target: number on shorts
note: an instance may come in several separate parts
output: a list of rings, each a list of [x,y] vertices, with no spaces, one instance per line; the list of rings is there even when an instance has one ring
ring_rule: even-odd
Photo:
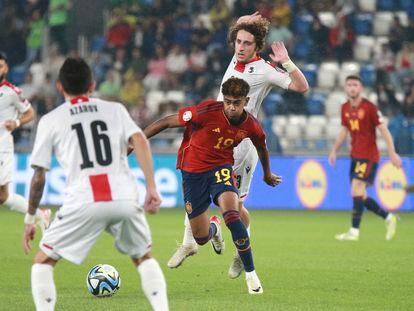
[[[217,171],[216,170],[215,175],[217,179],[216,183],[219,183],[228,181],[231,177],[230,173],[230,169],[224,168],[219,171]]]
[[[367,163],[365,162],[360,163],[362,162],[357,161],[354,172],[358,175],[358,177],[362,178],[365,174],[367,169]]]

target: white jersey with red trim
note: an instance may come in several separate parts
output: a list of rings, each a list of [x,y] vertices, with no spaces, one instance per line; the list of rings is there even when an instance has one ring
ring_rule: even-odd
[[[24,98],[20,89],[9,82],[5,81],[0,84],[0,152],[13,152],[13,138],[10,131],[5,128],[4,123],[5,121],[15,119],[21,114],[27,111],[31,106],[28,100]]]
[[[140,128],[134,123],[124,106],[118,103],[104,101],[96,98],[78,97],[64,103],[41,118],[38,127],[30,165],[50,169],[53,151],[67,178],[66,184],[64,205],[77,205],[92,202],[119,200],[138,200],[137,183],[127,163],[127,150],[129,138],[135,133],[141,132]]]
[[[287,90],[291,81],[288,73],[287,73],[280,69],[274,67],[268,62],[257,56],[250,62],[245,64],[236,62],[236,56],[234,56],[228,67],[223,77],[221,85],[231,77],[236,77],[244,80],[250,85],[250,91],[248,95],[249,99],[246,109],[248,111],[256,117],[257,116],[263,101],[273,87],[277,86]],[[223,100],[223,96],[220,90],[217,100],[221,101]]]

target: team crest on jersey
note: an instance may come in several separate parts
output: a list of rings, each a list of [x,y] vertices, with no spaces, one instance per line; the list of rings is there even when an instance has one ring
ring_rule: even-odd
[[[254,71],[254,67],[252,66],[251,65],[248,69],[248,73],[253,73]]]
[[[365,115],[365,113],[364,109],[359,109],[357,113],[359,119],[363,119]]]
[[[241,141],[248,136],[248,132],[243,130],[239,130],[236,135],[235,138],[236,141]]]
[[[185,111],[183,115],[183,117],[182,117],[184,122],[188,122],[190,119],[191,121],[192,115],[191,111]]]
[[[187,201],[185,204],[185,208],[188,214],[191,214],[193,210],[192,211],[192,206],[191,202]]]

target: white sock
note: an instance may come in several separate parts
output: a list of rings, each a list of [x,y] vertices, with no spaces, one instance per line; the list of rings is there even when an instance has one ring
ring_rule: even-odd
[[[22,213],[26,213],[28,209],[28,202],[20,195],[14,193],[10,193],[7,199],[4,203],[4,204],[10,208],[10,210]],[[38,208],[36,214],[36,218],[39,219],[42,217],[41,212]]]
[[[162,271],[157,261],[153,258],[144,261],[138,266],[137,270],[140,275],[141,279],[141,283],[143,291],[150,303],[154,311],[169,311],[167,293],[167,287],[165,279]]]
[[[359,228],[352,228],[352,226],[350,229],[350,233],[355,235],[359,236]]]
[[[391,219],[393,218],[391,217],[395,216],[391,213],[388,213],[388,214],[385,220],[388,221]]]
[[[31,277],[31,281],[32,293],[36,308],[37,311],[53,311],[56,301],[56,290],[53,278],[53,266],[46,264],[35,264],[32,266]]]
[[[191,228],[191,227],[187,214],[185,216],[184,226],[185,226],[183,239],[183,243],[182,243],[184,246],[189,245],[197,245],[197,244],[193,236],[193,234]]]

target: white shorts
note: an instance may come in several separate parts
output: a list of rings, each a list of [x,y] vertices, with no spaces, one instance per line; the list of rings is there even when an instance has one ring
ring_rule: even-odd
[[[81,264],[100,235],[105,230],[113,236],[115,240],[115,246],[120,252],[135,258],[141,257],[150,251],[152,242],[150,230],[146,219],[144,210],[140,208],[137,202],[130,200],[121,200],[123,201],[101,202],[76,206],[62,206],[57,213],[49,228],[44,233],[43,237],[40,242],[40,249],[49,257],[55,260],[62,258],[76,264]]]
[[[6,185],[7,184],[11,182],[12,176],[13,165],[14,157],[14,153],[12,152],[0,152],[0,186]]]
[[[233,166],[233,170],[236,177],[238,183],[239,197],[242,203],[248,194],[253,176],[258,160],[258,155],[256,149],[250,139],[244,139],[234,150],[233,156],[235,161]]]

